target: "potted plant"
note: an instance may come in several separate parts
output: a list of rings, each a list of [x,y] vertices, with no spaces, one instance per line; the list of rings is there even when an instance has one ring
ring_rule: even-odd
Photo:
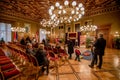
[[[91,46],[91,40],[92,42],[91,38],[87,37],[86,40],[86,48],[92,47]]]
[[[115,48],[120,49],[120,37],[115,37],[113,40],[115,44],[114,43]]]

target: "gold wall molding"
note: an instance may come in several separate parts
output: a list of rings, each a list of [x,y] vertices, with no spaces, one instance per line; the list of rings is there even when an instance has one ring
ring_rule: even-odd
[[[120,10],[120,5],[116,5],[116,6],[107,7],[103,8],[97,8],[91,9],[86,11],[84,17],[90,17],[104,14],[108,14],[114,12],[119,12]]]

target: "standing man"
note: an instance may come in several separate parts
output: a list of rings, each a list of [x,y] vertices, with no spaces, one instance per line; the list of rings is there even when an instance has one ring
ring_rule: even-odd
[[[72,59],[72,55],[74,52],[74,45],[72,41],[72,40],[69,39],[68,42],[68,46],[67,44],[68,48],[69,59]]]
[[[97,67],[98,67],[100,70],[102,66],[104,53],[106,45],[106,41],[103,37],[103,34],[99,34],[99,37],[96,41],[94,45],[95,47],[95,51],[94,49],[95,55],[96,53],[99,58],[99,63]]]

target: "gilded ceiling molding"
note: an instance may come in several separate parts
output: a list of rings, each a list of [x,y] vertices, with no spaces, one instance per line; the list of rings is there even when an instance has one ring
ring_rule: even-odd
[[[2,12],[2,14],[4,13],[5,15],[14,16],[20,18],[27,19],[33,21],[38,22],[43,19],[49,19],[49,16],[48,11],[49,7],[57,2],[61,2],[59,3],[62,4],[64,0],[0,0],[0,15]],[[92,16],[102,14],[107,12],[111,12],[116,11],[116,9],[112,9],[111,7],[118,6],[120,5],[120,0],[74,0],[78,2],[78,3],[80,2],[81,4],[82,2],[85,7],[86,12],[85,15],[88,16]],[[70,2],[73,0],[69,0]]]
[[[109,13],[116,12],[120,11],[120,6],[116,5],[118,6],[107,7],[109,8],[100,8],[91,10],[87,10],[85,16],[86,17],[87,17],[90,16],[88,17],[99,15],[105,14]]]
[[[26,18],[22,18],[17,16],[17,17],[11,14],[6,14],[8,13],[1,12],[0,15],[0,19],[4,21],[4,20],[12,22],[19,21],[27,22],[32,23],[39,24],[39,22],[37,21],[31,20]]]

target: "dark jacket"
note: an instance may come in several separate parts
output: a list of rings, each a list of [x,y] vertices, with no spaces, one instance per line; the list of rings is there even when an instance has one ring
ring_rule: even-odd
[[[69,39],[68,44],[68,53],[70,54],[74,53],[74,45],[71,39],[70,41]]]
[[[47,58],[47,54],[44,50],[40,49],[37,49],[39,50],[37,51],[35,56],[37,59],[39,66],[44,65],[48,65],[49,63],[48,59]]]
[[[26,53],[30,55],[35,55],[36,54],[34,49],[32,49],[26,48]]]
[[[21,39],[20,44],[25,45],[26,45],[26,43],[24,39]]]
[[[102,55],[104,55],[104,52],[106,44],[106,40],[102,38],[101,38],[97,39],[97,40],[94,45],[95,47],[95,51],[94,49],[95,54]]]

